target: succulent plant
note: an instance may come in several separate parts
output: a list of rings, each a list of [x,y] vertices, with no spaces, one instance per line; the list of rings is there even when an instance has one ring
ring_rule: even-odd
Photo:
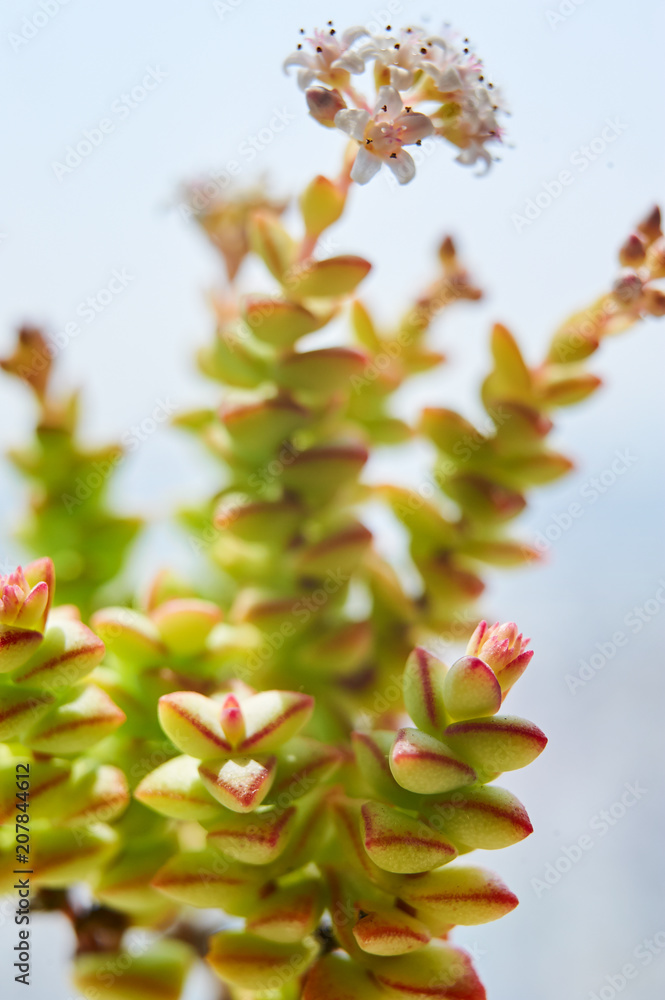
[[[487,417],[481,429],[448,407],[425,407],[415,424],[395,416],[394,396],[409,379],[445,360],[429,339],[437,317],[458,302],[482,297],[448,236],[442,240],[433,278],[386,330],[356,294],[371,265],[356,254],[326,254],[326,232],[346,212],[352,187],[387,166],[401,184],[411,179],[416,165],[404,146],[442,139],[457,148],[460,162],[491,164],[501,103],[474,56],[417,28],[375,37],[357,28],[339,36],[331,25],[303,43],[291,59],[314,121],[352,136],[338,177],[315,176],[299,197],[300,230],[294,235],[285,223],[287,205],[260,186],[218,197],[196,184],[188,190],[188,207],[225,262],[226,286],[212,297],[217,327],[213,342],[198,354],[201,372],[224,387],[220,406],[179,415],[175,423],[211,451],[220,464],[219,490],[204,505],[178,514],[200,571],[188,582],[164,570],[141,601],[101,606],[140,524],[107,511],[103,489],[121,452],[116,447],[89,453],[76,443],[77,397],[56,400],[49,388],[52,352],[44,333],[25,328],[3,368],[29,385],[40,407],[36,441],[12,458],[32,483],[30,514],[21,539],[42,558],[0,579],[0,812],[30,831],[19,841],[9,825],[0,840],[2,887],[11,890],[17,865],[29,868],[39,907],[65,913],[77,934],[73,984],[92,1000],[133,1000],[153,994],[178,1000],[190,965],[202,955],[236,1000],[378,1000],[386,998],[481,1000],[486,994],[469,955],[453,943],[455,927],[497,920],[517,906],[517,898],[498,876],[467,861],[466,854],[516,845],[533,831],[525,806],[496,780],[536,760],[547,740],[536,724],[504,712],[504,701],[534,656],[515,623],[479,624],[484,566],[511,567],[540,558],[538,551],[510,533],[509,524],[525,509],[527,491],[565,476],[572,463],[546,444],[555,409],[585,400],[601,383],[584,365],[606,336],[622,332],[644,317],[665,314],[665,249],[658,210],[652,211],[620,249],[621,275],[609,292],[558,327],[543,363],[531,368],[509,330],[496,325],[491,338],[492,366],[480,390]],[[416,488],[365,481],[362,470],[379,448],[428,441],[432,468]],[[414,585],[406,580],[366,522],[369,502],[398,518],[406,533]],[[262,262],[276,287],[250,295],[242,284],[247,257]],[[346,316],[349,338],[324,347],[309,338]],[[376,92],[362,96],[352,79],[371,67]],[[100,480],[87,499],[79,495],[95,469]],[[83,881],[93,902],[87,905],[70,889]]]

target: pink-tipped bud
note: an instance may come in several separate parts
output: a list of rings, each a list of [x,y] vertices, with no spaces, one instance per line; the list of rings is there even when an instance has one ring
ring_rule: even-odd
[[[309,111],[315,120],[326,127],[334,127],[336,114],[347,107],[346,103],[340,93],[336,90],[332,90],[322,87],[310,87],[305,94]]]
[[[224,733],[232,747],[236,747],[245,737],[246,731],[244,719],[241,707],[237,699],[234,695],[231,694],[226,697],[221,709],[221,723]]]
[[[619,260],[622,266],[627,267],[636,267],[644,261],[646,250],[645,241],[636,233],[630,235],[621,248],[619,252]]]
[[[467,647],[467,655],[481,658],[492,670],[496,676],[504,696],[527,667],[533,655],[533,651],[526,648],[530,640],[518,632],[517,625],[513,622],[501,624],[497,623],[489,628],[483,620],[472,635]]]

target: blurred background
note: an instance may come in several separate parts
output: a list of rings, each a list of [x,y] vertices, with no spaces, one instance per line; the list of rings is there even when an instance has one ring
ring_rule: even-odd
[[[473,276],[488,293],[482,303],[455,305],[437,328],[437,342],[450,364],[416,381],[399,403],[406,414],[425,403],[457,407],[471,419],[482,417],[477,387],[488,366],[487,337],[494,320],[508,324],[533,362],[539,359],[557,322],[607,288],[616,271],[616,249],[654,202],[665,203],[662,69],[665,7],[653,0],[528,0],[430,3],[401,0],[286,0],[113,1],[5,0],[0,15],[3,156],[0,219],[0,356],[10,352],[16,325],[27,321],[57,332],[78,319],[81,332],[58,355],[61,384],[83,386],[88,442],[118,440],[165,399],[182,409],[214,401],[216,393],[196,374],[191,354],[213,331],[205,294],[222,276],[215,253],[180,207],[182,182],[224,177],[229,160],[241,163],[241,184],[265,174],[277,195],[297,191],[316,173],[336,173],[344,139],[309,120],[303,95],[280,68],[302,27],[309,30],[333,17],[337,26],[424,23],[436,31],[444,19],[469,38],[512,111],[502,159],[484,179],[453,162],[453,149],[442,143],[404,189],[394,190],[382,174],[354,195],[345,219],[333,229],[334,251],[359,253],[375,263],[362,293],[387,320],[434,274],[434,253],[443,233],[452,233]],[[652,321],[605,345],[589,366],[604,379],[604,389],[560,419],[553,446],[574,457],[577,469],[559,484],[536,492],[521,526],[525,540],[551,539],[544,566],[492,575],[481,610],[493,619],[515,619],[532,638],[537,658],[511,698],[511,712],[533,719],[551,738],[539,763],[505,782],[527,805],[536,831],[526,842],[487,859],[522,899],[518,909],[497,924],[457,930],[454,938],[472,950],[490,999],[591,1000],[652,1000],[665,980],[663,737],[665,602],[663,327]],[[186,571],[190,554],[166,521],[176,506],[206,496],[217,482],[215,473],[177,432],[160,428],[124,462],[113,491],[118,510],[157,517],[133,556],[133,577],[143,584],[165,559]],[[65,973],[70,936],[56,918],[42,917],[35,926],[32,998],[74,998]],[[0,572],[6,572],[24,555],[12,536],[25,498],[23,486],[4,459],[0,463]],[[0,379],[0,447],[24,443],[34,416],[23,388]],[[116,127],[73,170],[60,170],[67,149],[111,114]],[[515,218],[565,168],[575,180],[526,226]],[[368,474],[418,482],[418,459],[386,454]],[[124,273],[124,287],[92,320],[85,319],[85,301],[107,287],[114,271]],[[148,73],[155,86],[124,115],[111,111]],[[592,161],[582,150],[600,136],[609,119],[617,135]],[[3,915],[0,939],[3,966],[9,971],[14,925]],[[286,126],[253,149],[251,141],[278,112]],[[2,994],[10,1000],[24,995],[7,970]],[[580,502],[584,513],[565,529],[563,515],[571,503]],[[186,997],[204,997],[203,984],[193,980]],[[625,471],[610,473],[619,451]]]

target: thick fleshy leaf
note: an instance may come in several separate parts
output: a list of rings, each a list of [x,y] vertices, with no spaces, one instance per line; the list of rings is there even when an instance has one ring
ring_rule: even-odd
[[[404,1000],[408,997],[412,1000],[486,1000],[486,993],[473,967],[470,957],[463,951],[446,943],[441,942],[409,955],[388,959],[378,960],[371,965],[372,972],[389,997]]]
[[[380,956],[402,955],[422,948],[430,942],[431,935],[427,927],[419,920],[398,908],[375,910],[362,914],[353,928],[353,934],[360,948],[370,954]]]
[[[416,647],[407,660],[403,678],[403,690],[406,709],[417,727],[432,736],[439,737],[445,728],[447,721],[443,696],[443,686],[447,668],[435,655],[421,647]]]
[[[16,812],[17,773],[16,763],[28,763],[30,768],[29,813],[32,820],[49,819],[56,823],[69,805],[63,791],[70,778],[72,766],[69,762],[53,760],[33,761],[28,756],[10,757],[0,770],[0,827],[8,822]]]
[[[176,819],[205,821],[218,816],[220,812],[220,805],[208,792],[198,772],[199,760],[186,754],[165,762],[143,778],[134,792],[134,797],[144,804],[162,815]]]
[[[309,972],[304,985],[302,1000],[380,1000],[386,995],[377,986],[369,971],[351,960],[345,955],[336,952],[319,959]]]
[[[245,541],[276,545],[284,544],[297,533],[303,518],[303,507],[294,500],[289,498],[271,502],[252,502],[241,494],[224,496],[217,507],[214,518],[215,526],[224,531],[229,531]]]
[[[255,211],[251,216],[249,229],[251,248],[263,261],[274,277],[279,280],[283,279],[293,260],[295,247],[293,240],[280,221],[277,213],[266,211]]]
[[[221,978],[235,986],[251,990],[276,989],[304,974],[319,949],[312,938],[299,944],[284,944],[270,941],[252,934],[223,931],[211,937],[207,961]]]
[[[395,737],[395,732],[388,730],[352,731],[351,738],[358,770],[373,791],[379,796],[407,808],[417,809],[419,802],[416,796],[402,788],[396,781],[392,773],[389,761],[390,754]]]
[[[215,849],[210,847],[201,851],[189,851],[175,855],[159,870],[153,879],[152,885],[168,896],[184,904],[204,908],[221,908],[231,915],[246,916],[257,906],[265,879],[258,867],[250,867],[227,859]]]
[[[272,298],[251,297],[245,301],[243,314],[245,321],[257,339],[279,348],[289,348],[300,338],[319,329],[332,318],[333,312],[315,313],[294,302]]]
[[[132,609],[120,607],[108,607],[95,612],[91,619],[91,624],[97,635],[102,639],[108,650],[118,656],[121,660],[139,665],[155,664],[166,652],[155,624],[148,616]]]
[[[244,753],[265,753],[277,750],[288,740],[299,732],[311,717],[314,706],[314,699],[309,695],[297,692],[270,690],[251,696],[242,702],[242,711],[245,722],[246,736],[238,745],[238,751]]]
[[[33,831],[31,863],[34,871],[34,881],[41,886],[56,887],[68,887],[71,883],[89,877],[93,871],[109,861],[118,849],[120,841],[115,830],[106,824],[96,823],[81,829],[55,828]]]
[[[292,437],[294,432],[306,424],[309,417],[309,411],[295,401],[283,396],[225,408],[219,414],[232,442],[235,452],[245,463],[255,463],[270,459],[283,443]]]
[[[227,810],[220,816],[213,822],[208,825],[208,841],[228,857],[247,864],[264,865],[271,863],[283,852],[293,831],[297,814],[295,808],[292,806],[285,809],[271,807],[248,814],[234,812]]]
[[[34,654],[42,641],[43,637],[39,631],[0,624],[0,673],[6,673],[19,667]]]
[[[342,762],[342,753],[336,748],[307,737],[298,736],[291,739],[280,748],[276,776],[267,800],[275,803],[284,810],[292,801],[299,799],[316,788],[319,783],[332,775]]]
[[[65,688],[74,684],[91,671],[104,658],[105,646],[101,639],[79,620],[61,618],[56,624],[49,624],[42,643],[33,655],[13,676],[14,682],[34,687],[43,687],[52,691]]]
[[[542,731],[529,721],[514,716],[495,716],[491,718],[481,718],[455,723],[446,729],[444,737],[451,747],[481,773],[493,773],[521,768],[535,760],[546,746],[547,739]]]
[[[473,769],[456,755],[446,744],[416,729],[406,728],[398,732],[391,750],[390,759],[391,772],[400,786],[418,794],[431,794],[447,791],[473,783],[477,779]]]
[[[50,710],[24,737],[24,742],[35,751],[57,755],[84,752],[117,729],[125,720],[126,716],[103,690],[93,685],[87,685],[70,700]]]
[[[80,774],[76,764],[68,784],[60,789],[64,807],[60,821],[64,825],[72,827],[85,826],[94,822],[110,823],[124,812],[130,801],[130,794],[126,777],[120,768],[109,765],[100,765],[90,769],[86,764],[85,769],[80,768]]]
[[[153,885],[152,881],[159,870],[177,850],[177,841],[175,835],[161,831],[156,836],[129,838],[95,882],[94,892],[97,899],[116,910],[139,915],[168,911],[171,907]]]
[[[78,956],[74,961],[72,980],[80,995],[98,1000],[148,1000],[153,997],[162,1000],[177,1000],[181,995],[188,969],[195,956],[191,949],[181,941],[170,939],[151,943],[146,952],[126,951],[93,953],[89,952]]]
[[[229,759],[207,760],[199,766],[199,773],[208,791],[224,806],[232,811],[241,813],[250,812],[259,806],[268,793],[275,775],[276,757],[270,757],[260,760],[247,756],[240,756]]]
[[[365,848],[372,859],[383,870],[399,874],[419,873],[438,867],[454,859],[457,854],[456,846],[435,830],[401,811],[377,802],[366,802],[361,809]]]
[[[314,350],[290,353],[279,360],[275,370],[275,378],[278,384],[294,390],[303,390],[327,394],[342,389],[348,390],[350,381],[354,375],[360,375],[369,360],[357,350],[343,347],[331,347]]]
[[[317,261],[313,260],[307,263],[299,273],[293,275],[288,286],[291,293],[301,298],[316,297],[332,298],[350,294],[367,275],[372,265],[366,260],[358,256],[344,255]]]
[[[246,925],[249,932],[271,941],[283,943],[298,943],[315,930],[322,914],[324,902],[323,887],[319,877],[303,877],[296,882],[276,890],[264,898],[255,914],[251,915]]]
[[[231,753],[232,748],[223,730],[221,723],[221,704],[196,692],[183,691],[165,695],[159,699],[158,712],[160,723],[164,731],[178,749],[187,755],[201,759],[217,758],[226,753]]]
[[[152,613],[152,618],[167,649],[177,655],[196,655],[204,650],[207,637],[216,624],[222,620],[221,609],[214,603],[194,598],[175,598],[159,605]]]
[[[308,577],[323,577],[333,572],[349,578],[357,569],[372,540],[372,534],[363,524],[357,523],[334,533],[314,544],[305,547],[298,553],[298,565],[301,572]]]
[[[400,890],[401,897],[418,910],[433,911],[439,920],[445,920],[448,924],[474,925],[499,919],[518,905],[518,899],[497,876],[483,868],[452,865],[405,881]]]
[[[454,842],[472,849],[500,849],[516,843],[528,837],[533,829],[527,813],[520,801],[511,793],[499,787],[485,786],[471,789],[461,789],[449,794],[427,809],[428,815],[432,817],[432,824],[443,830]]]
[[[478,656],[463,656],[453,664],[445,678],[443,686],[443,693],[446,709],[453,720],[461,720],[495,715],[501,707],[502,694],[500,684],[491,668]]]
[[[357,477],[368,458],[368,452],[363,446],[354,444],[319,445],[299,453],[290,464],[286,465],[282,474],[284,484],[302,495],[309,503],[325,503]]]
[[[48,712],[55,699],[51,693],[38,689],[13,686],[0,686],[0,740],[7,741],[14,739],[28,727],[33,725]]]
[[[344,209],[345,199],[345,193],[341,187],[323,175],[318,175],[309,184],[302,193],[299,203],[306,231],[311,236],[317,236],[336,221],[341,215]]]

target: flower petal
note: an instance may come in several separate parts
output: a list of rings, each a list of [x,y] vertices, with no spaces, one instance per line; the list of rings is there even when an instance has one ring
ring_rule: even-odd
[[[394,120],[403,110],[404,105],[401,97],[396,89],[391,86],[383,86],[378,90],[377,102],[374,111],[375,118],[379,114],[384,114],[389,118]],[[383,111],[384,106],[387,109]]]
[[[352,180],[359,184],[364,185],[379,171],[381,165],[381,161],[379,157],[370,153],[366,148],[361,147],[358,152],[350,175]]]
[[[409,153],[402,149],[393,156],[392,155],[385,161],[401,185],[407,183],[416,175],[415,163]]]
[[[395,126],[400,126],[403,130],[400,134],[401,144],[411,144],[433,134],[434,130],[434,126],[431,120],[427,115],[416,112],[400,114],[395,121]]]
[[[344,109],[337,113],[334,120],[335,126],[344,131],[353,138],[362,141],[364,137],[364,130],[370,118],[369,112],[357,109]]]
[[[389,68],[392,87],[397,91],[406,90],[410,88],[413,82],[413,71],[400,66],[393,66]]]

